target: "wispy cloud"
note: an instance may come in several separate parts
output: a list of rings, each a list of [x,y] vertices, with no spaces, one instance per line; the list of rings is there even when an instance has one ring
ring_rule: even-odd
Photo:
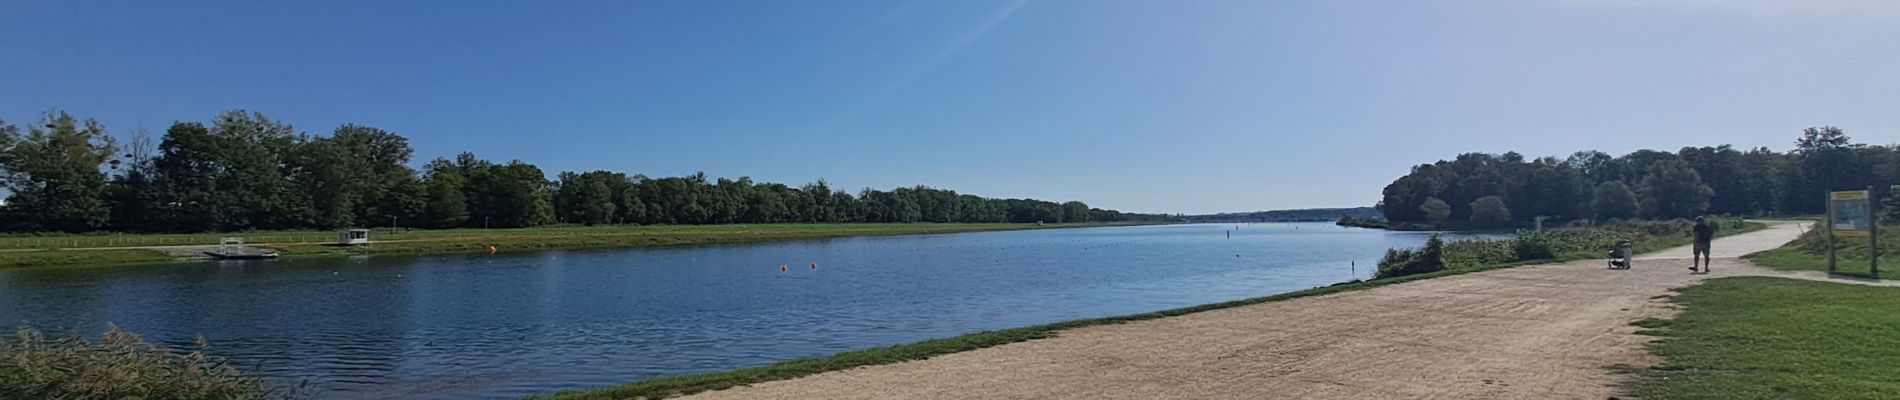
[[[1813,19],[1879,20],[1891,21],[1900,15],[1900,2],[1889,0],[1812,0],[1798,1],[1776,0],[1551,0],[1555,2],[1586,6],[1665,9],[1727,13],[1745,17],[1772,20],[1792,20],[1805,21]]]
[[[1007,4],[961,32],[940,48],[901,73],[883,82],[872,94],[825,122],[817,131],[821,134],[829,134],[839,126],[860,115],[871,108],[886,101],[900,90],[967,48],[1017,12],[1029,0],[1017,0]]]

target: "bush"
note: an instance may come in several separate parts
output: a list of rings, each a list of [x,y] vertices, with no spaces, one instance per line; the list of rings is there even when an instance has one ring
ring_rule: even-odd
[[[1515,261],[1516,257],[1511,240],[1483,239],[1470,239],[1450,242],[1446,244],[1444,258],[1447,268],[1464,268],[1504,263]]]
[[[1423,247],[1417,250],[1401,249],[1390,249],[1387,254],[1379,263],[1375,279],[1380,279],[1441,271],[1445,269],[1444,254],[1444,243],[1439,235],[1434,234]]]
[[[298,390],[276,390],[268,388],[258,379],[241,374],[222,359],[208,358],[202,351],[207,344],[200,338],[198,350],[182,356],[147,343],[138,337],[113,327],[109,329],[98,344],[78,336],[49,339],[36,330],[21,327],[13,341],[0,341],[0,394],[22,399],[132,399],[155,400],[178,399],[290,399],[302,397]]]
[[[1550,234],[1539,231],[1522,232],[1511,241],[1515,261],[1553,259],[1557,256],[1553,249],[1555,241]]]

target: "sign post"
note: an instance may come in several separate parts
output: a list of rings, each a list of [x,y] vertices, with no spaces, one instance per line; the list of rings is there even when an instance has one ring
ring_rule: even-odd
[[[1877,274],[1877,243],[1872,242],[1876,237],[1873,208],[1869,189],[1860,191],[1837,191],[1829,194],[1827,223],[1829,252],[1828,270],[1831,275],[1836,272],[1837,249],[1834,242],[1836,236],[1847,237],[1868,237],[1870,241],[1870,272]]]

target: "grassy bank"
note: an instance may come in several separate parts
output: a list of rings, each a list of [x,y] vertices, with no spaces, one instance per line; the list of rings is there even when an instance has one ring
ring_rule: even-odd
[[[1436,272],[1360,282],[1354,282],[1268,296],[1133,315],[1079,320],[1004,330],[981,332],[908,344],[854,351],[829,356],[788,361],[758,367],[711,373],[651,379],[614,387],[591,390],[562,392],[549,397],[553,399],[654,399],[798,377],[859,367],[926,359],[936,356],[1055,336],[1061,331],[1090,326],[1126,323],[1284,300],[1366,289],[1407,282],[1554,261],[1550,259],[1488,259],[1474,256],[1464,259],[1454,268]],[[1563,248],[1584,248],[1598,245],[1601,237],[1623,237],[1655,227],[1631,225],[1612,228],[1574,228],[1579,231],[1593,229],[1607,231],[1594,234],[1579,233],[1555,236],[1563,240],[1581,240],[1592,238],[1590,242],[1556,243]],[[1639,240],[1655,243],[1640,249],[1658,250],[1689,243],[1690,237],[1675,238],[1676,230]],[[1761,229],[1765,224],[1737,222],[1734,228],[1722,230],[1723,234],[1735,234]],[[1587,254],[1579,250],[1564,253],[1565,257],[1588,258],[1600,257],[1601,250]],[[1508,240],[1486,241],[1485,246],[1495,246],[1489,242],[1509,243]],[[1447,259],[1456,251],[1448,247]],[[1672,224],[1670,229],[1682,229]]]
[[[1644,332],[1664,338],[1652,350],[1668,360],[1663,366],[1641,372],[1632,390],[1645,399],[1900,399],[1900,352],[1900,315],[1900,289],[1758,277],[1718,278],[1683,290],[1673,301],[1688,307],[1686,312],[1671,320],[1644,320],[1637,324],[1652,329]]]
[[[1796,240],[1780,248],[1751,255],[1747,257],[1757,264],[1771,268],[1789,270],[1827,271],[1827,239],[1819,230],[1811,229]],[[1872,276],[1869,260],[1870,246],[1866,237],[1838,237],[1835,242],[1837,258],[1837,273],[1858,276]],[[1900,275],[1900,263],[1892,259],[1900,251],[1900,224],[1882,224],[1879,247],[1882,255],[1880,266],[1883,275],[1890,277]]]
[[[173,261],[175,259],[163,252],[151,250],[121,249],[112,250],[87,250],[81,251],[47,250],[18,251],[0,252],[0,267],[32,267],[66,265],[98,265],[148,263]]]
[[[868,223],[860,224],[760,224],[744,225],[545,227],[513,229],[464,229],[372,232],[373,244],[350,247],[330,246],[337,239],[334,232],[275,232],[175,235],[123,235],[21,236],[0,238],[0,242],[16,246],[54,245],[65,250],[0,251],[0,266],[24,267],[115,264],[172,260],[162,252],[138,249],[86,249],[82,247],[115,246],[215,245],[221,237],[242,237],[249,243],[277,250],[287,257],[378,254],[442,254],[486,252],[491,245],[498,251],[532,251],[565,249],[620,248],[746,243],[850,237],[1138,225],[1143,223],[1003,224]]]
[[[302,387],[269,387],[258,378],[242,373],[221,358],[207,356],[204,352],[208,345],[201,339],[196,350],[181,354],[147,343],[137,336],[112,328],[97,340],[78,336],[48,337],[32,329],[21,328],[8,340],[0,340],[0,398],[15,399],[218,399],[238,400],[295,399],[303,398]]]

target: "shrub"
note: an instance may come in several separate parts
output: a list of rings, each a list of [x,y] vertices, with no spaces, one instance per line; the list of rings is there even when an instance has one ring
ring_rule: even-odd
[[[291,399],[303,396],[298,390],[279,390],[268,388],[257,378],[244,375],[233,368],[224,360],[207,357],[202,350],[207,346],[203,339],[198,340],[199,350],[181,356],[147,343],[137,336],[111,327],[97,343],[78,336],[49,339],[36,330],[23,328],[17,331],[15,340],[0,342],[0,394],[29,399],[132,399],[155,400],[180,399]]]
[[[1444,254],[1444,243],[1439,235],[1434,234],[1423,247],[1417,250],[1401,249],[1390,249],[1387,254],[1379,263],[1375,279],[1380,279],[1440,271],[1445,269]]]
[[[1510,262],[1517,260],[1510,240],[1486,239],[1468,239],[1449,242],[1445,246],[1444,260],[1447,268],[1462,268]]]
[[[1553,248],[1554,240],[1551,234],[1539,231],[1530,231],[1521,233],[1511,240],[1513,252],[1514,261],[1552,259],[1556,258],[1556,254]]]

